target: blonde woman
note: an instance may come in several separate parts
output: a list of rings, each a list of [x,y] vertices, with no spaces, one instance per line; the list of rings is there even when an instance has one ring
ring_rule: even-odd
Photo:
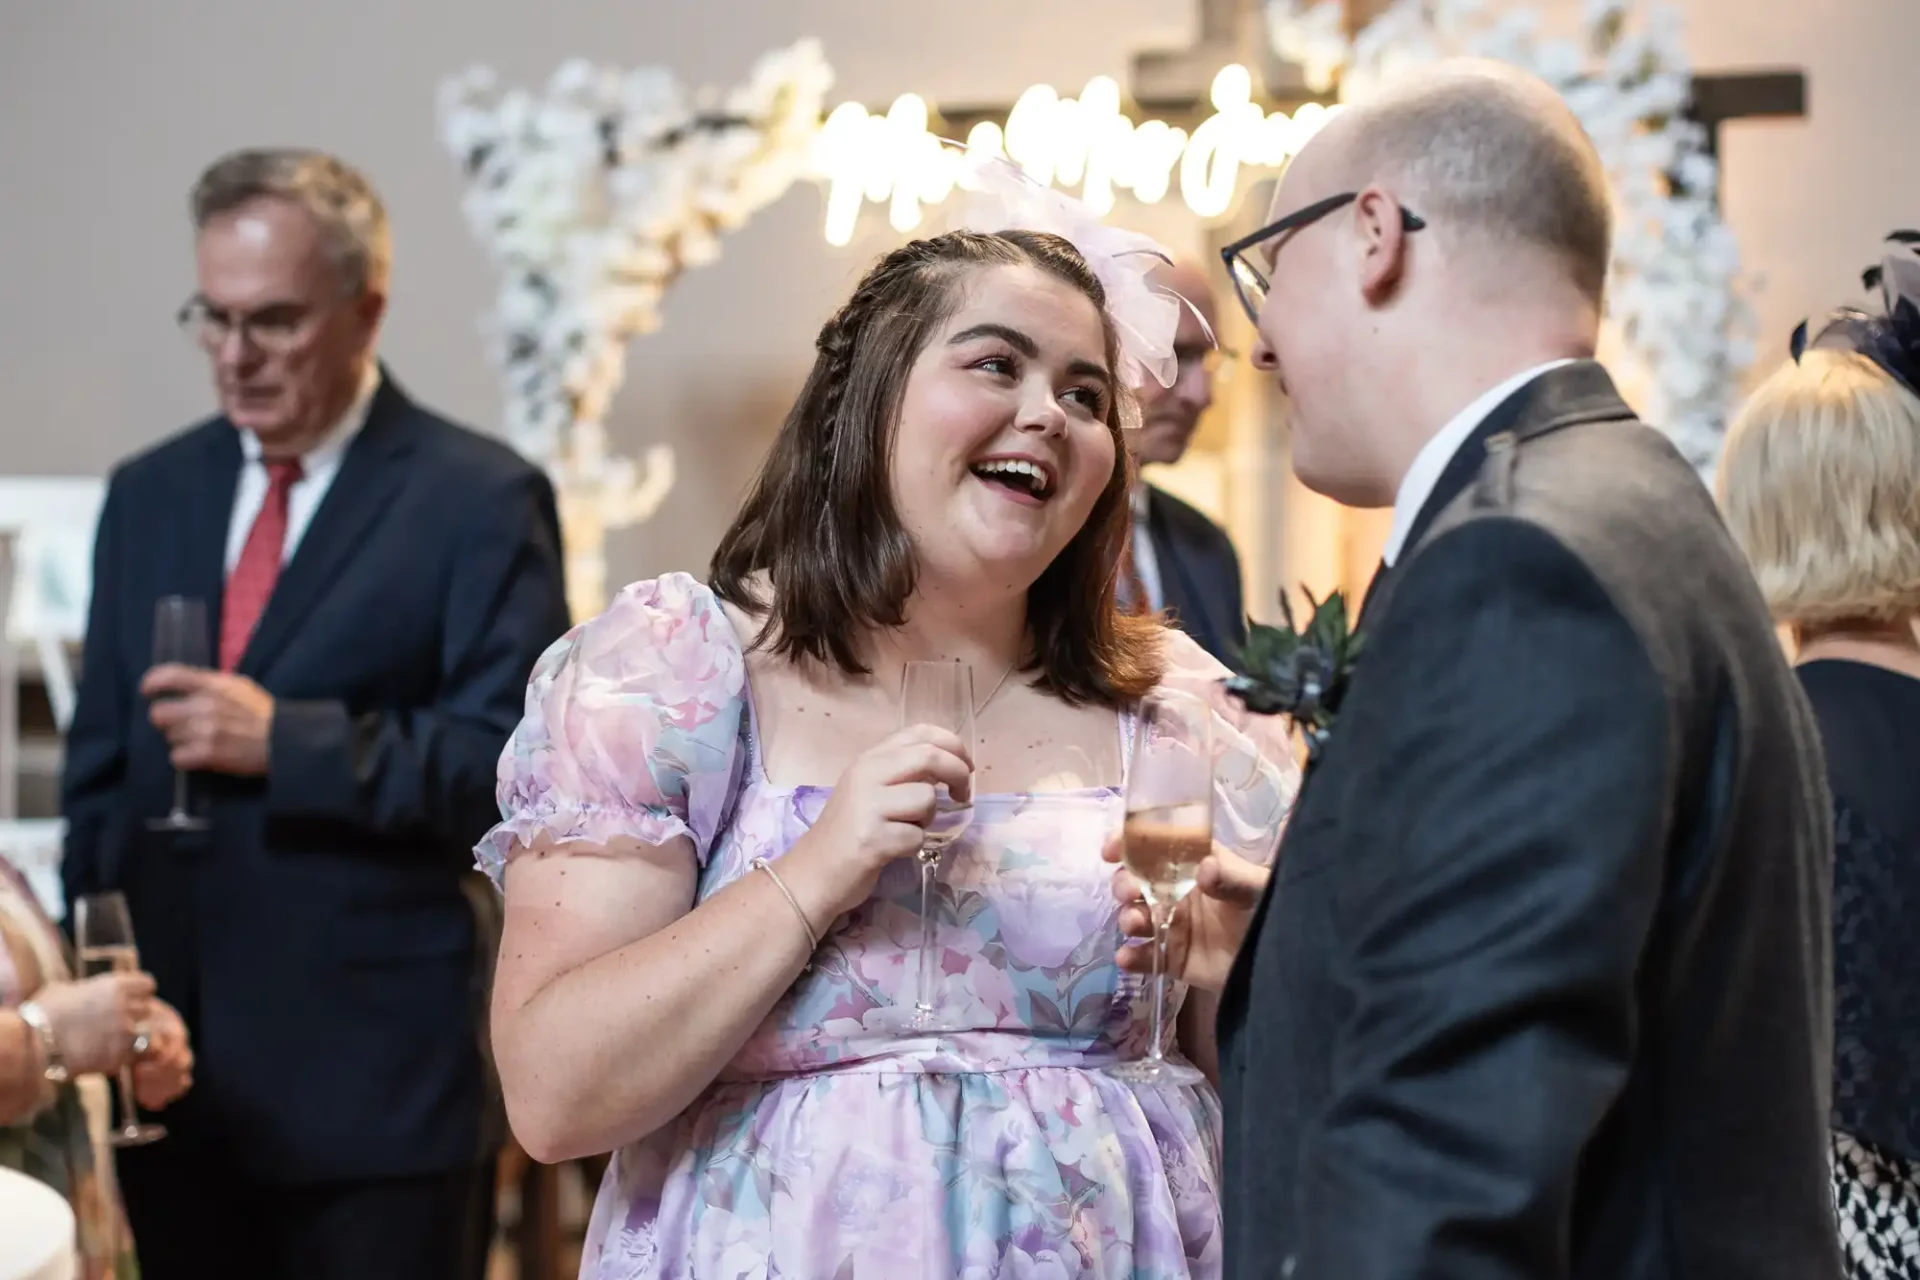
[[[1901,232],[1877,276],[1885,294],[1885,314],[1840,311],[1808,341],[1805,325],[1795,336],[1793,361],[1772,375],[1745,406],[1730,432],[1718,479],[1729,526],[1749,557],[1774,614],[1791,631],[1800,676],[1820,724],[1835,805],[1835,995],[1833,1178],[1848,1276],[1860,1280],[1920,1280],[1920,929],[1920,790],[1914,786],[1920,754],[1920,310],[1920,260],[1912,251],[1920,236]]]

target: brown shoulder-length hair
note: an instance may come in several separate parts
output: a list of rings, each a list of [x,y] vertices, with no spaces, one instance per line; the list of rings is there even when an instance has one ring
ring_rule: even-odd
[[[876,630],[901,626],[917,579],[917,552],[892,502],[891,467],[897,421],[908,376],[921,352],[957,307],[965,280],[975,271],[1001,265],[1028,265],[1069,284],[1092,301],[1102,318],[1108,368],[1118,370],[1119,346],[1099,280],[1069,241],[1044,233],[1014,230],[991,234],[956,232],[912,242],[882,257],[818,336],[816,362],[734,522],[721,541],[710,568],[710,586],[721,599],[764,619],[754,643],[788,659],[827,663],[850,675],[868,674],[860,644]],[[1072,704],[1119,705],[1148,693],[1163,673],[1158,622],[1118,614],[1114,596],[1119,560],[1131,533],[1129,454],[1121,432],[1130,401],[1115,395],[1105,419],[1114,439],[1115,466],[1087,521],[1028,591],[1027,615],[1032,648],[1025,667],[1039,685]]]

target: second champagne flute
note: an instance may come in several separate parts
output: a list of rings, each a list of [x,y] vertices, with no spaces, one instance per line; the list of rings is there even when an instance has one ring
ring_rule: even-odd
[[[935,1014],[934,999],[937,976],[935,935],[937,914],[934,903],[934,882],[938,866],[947,847],[963,833],[972,820],[972,802],[954,800],[941,784],[934,819],[926,829],[918,860],[920,876],[920,926],[916,1004],[906,1029],[924,1031],[948,1029]],[[914,661],[906,663],[902,675],[901,726],[927,725],[948,730],[960,738],[970,759],[975,748],[973,679],[970,666],[960,661]]]
[[[119,892],[80,896],[75,905],[75,935],[82,978],[107,973],[131,973],[139,971],[139,958],[126,900]],[[110,1146],[121,1147],[146,1145],[166,1136],[166,1129],[161,1125],[139,1121],[131,1065],[120,1071],[121,1123],[107,1135]]]
[[[1147,1058],[1109,1066],[1107,1073],[1127,1082],[1149,1084],[1197,1084],[1205,1078],[1198,1070],[1164,1057],[1168,930],[1175,907],[1193,889],[1199,866],[1211,850],[1213,783],[1211,706],[1199,698],[1166,692],[1143,700],[1139,711],[1128,778],[1122,841],[1122,863],[1139,882],[1154,925],[1153,983],[1150,1039]]]
[[[204,668],[210,666],[210,647],[205,603],[198,599],[174,595],[162,597],[156,604],[153,643],[153,661],[155,665],[170,664]],[[181,832],[201,831],[207,828],[206,821],[193,815],[189,807],[189,775],[177,768],[174,773],[174,796],[171,810],[165,817],[149,820],[150,829]]]

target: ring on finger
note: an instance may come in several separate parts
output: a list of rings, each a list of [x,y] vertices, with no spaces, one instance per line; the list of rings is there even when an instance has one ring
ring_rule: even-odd
[[[135,1028],[132,1043],[132,1050],[135,1057],[144,1057],[151,1048],[151,1036],[148,1028],[143,1025]]]

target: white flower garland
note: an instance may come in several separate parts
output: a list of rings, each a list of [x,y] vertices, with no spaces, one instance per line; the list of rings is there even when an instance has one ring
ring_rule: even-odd
[[[1754,312],[1737,290],[1741,267],[1736,241],[1716,208],[1717,165],[1707,150],[1705,129],[1682,116],[1691,94],[1691,64],[1682,43],[1678,10],[1661,0],[1586,0],[1579,39],[1552,38],[1540,32],[1537,13],[1524,8],[1491,15],[1487,0],[1396,0],[1350,41],[1344,35],[1340,0],[1268,0],[1269,28],[1277,54],[1304,67],[1313,88],[1323,92],[1337,84],[1341,101],[1362,101],[1375,87],[1420,64],[1447,56],[1468,55],[1504,60],[1538,75],[1561,93],[1594,140],[1616,195],[1616,230],[1608,312],[1622,336],[1628,382],[1644,384],[1651,400],[1645,411],[1704,473],[1712,468],[1741,376],[1754,360]],[[1645,9],[1642,23],[1629,25],[1630,10]]]
[[[648,448],[644,467],[607,453],[603,418],[624,374],[626,344],[635,335],[657,329],[664,293],[684,269],[714,260],[720,232],[736,228],[808,172],[824,98],[833,78],[816,40],[804,40],[760,58],[746,83],[723,95],[688,93],[665,68],[620,71],[573,60],[555,72],[543,97],[523,89],[501,90],[491,70],[478,66],[442,84],[440,114],[444,143],[462,164],[469,184],[463,203],[469,224],[502,273],[499,291],[487,327],[504,387],[506,436],[554,476],[566,528],[570,593],[576,617],[597,612],[605,600],[604,534],[649,519],[673,485],[673,453],[663,444]]]

